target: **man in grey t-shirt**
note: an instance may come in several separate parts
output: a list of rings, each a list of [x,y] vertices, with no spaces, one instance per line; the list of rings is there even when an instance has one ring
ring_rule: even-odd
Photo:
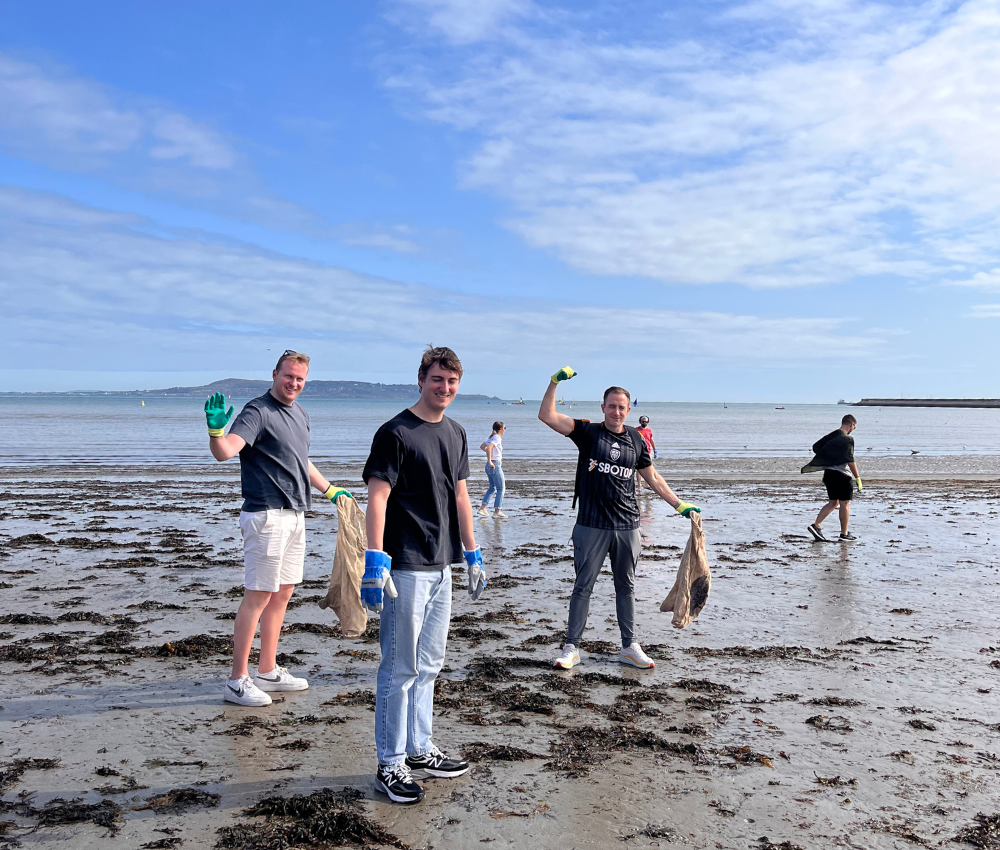
[[[304,512],[310,507],[310,484],[332,501],[348,491],[335,489],[309,461],[310,425],[307,412],[295,402],[308,376],[309,356],[289,350],[280,357],[273,373],[273,385],[266,394],[247,403],[226,435],[224,429],[234,409],[225,410],[225,395],[216,392],[205,404],[212,455],[221,462],[240,454],[243,506],[240,516],[245,561],[244,597],[235,620],[233,670],[224,690],[224,699],[241,705],[260,706],[272,703],[268,692],[304,690],[309,686],[306,679],[292,676],[276,662],[277,644],[287,604],[296,585],[302,581],[305,550]],[[260,661],[252,678],[248,673],[248,657],[259,621],[261,634]]]

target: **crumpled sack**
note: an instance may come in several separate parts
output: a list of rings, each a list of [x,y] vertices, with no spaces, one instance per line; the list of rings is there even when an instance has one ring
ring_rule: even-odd
[[[357,638],[365,632],[368,620],[367,612],[361,607],[360,596],[361,581],[364,573],[367,542],[365,523],[365,514],[354,498],[342,494],[337,497],[338,526],[336,547],[328,592],[326,596],[318,602],[320,608],[332,608],[340,621],[340,626],[344,637]]]
[[[689,516],[691,521],[691,531],[680,564],[675,583],[660,606],[660,612],[673,611],[672,625],[677,628],[684,628],[699,615],[707,601],[711,584],[711,578],[705,548],[705,541],[700,513],[691,512]]]

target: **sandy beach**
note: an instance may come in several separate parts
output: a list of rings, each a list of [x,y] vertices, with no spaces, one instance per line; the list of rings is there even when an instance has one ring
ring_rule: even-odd
[[[435,739],[442,748],[469,756],[474,770],[458,780],[429,780],[424,803],[405,809],[373,794],[373,693],[378,654],[376,622],[362,640],[342,639],[333,614],[315,605],[325,593],[336,540],[336,511],[320,503],[309,517],[306,576],[286,620],[280,661],[312,684],[262,710],[227,705],[220,698],[242,581],[237,466],[0,469],[0,666],[5,684],[0,701],[0,847],[212,848],[304,846],[302,823],[319,824],[309,839],[416,848],[525,847],[859,848],[1000,847],[1000,635],[1000,573],[995,532],[1000,486],[972,465],[966,474],[938,458],[888,459],[865,467],[865,494],[854,503],[855,544],[813,544],[804,532],[823,498],[819,477],[789,474],[789,464],[762,459],[687,468],[682,460],[659,465],[681,496],[702,505],[714,586],[706,609],[692,627],[677,632],[657,609],[675,573],[689,525],[656,499],[642,498],[644,550],[637,580],[637,629],[657,668],[645,672],[618,665],[612,581],[602,577],[594,595],[582,666],[563,674],[549,668],[563,635],[571,581],[571,463],[509,463],[507,521],[477,521],[491,584],[478,604],[470,602],[457,573],[448,657],[438,689]],[[356,465],[326,465],[334,482],[363,493]],[[477,469],[469,488],[478,497],[486,479]]]

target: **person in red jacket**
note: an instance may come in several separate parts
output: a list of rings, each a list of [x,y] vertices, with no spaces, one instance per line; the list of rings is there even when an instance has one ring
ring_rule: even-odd
[[[657,452],[652,431],[649,427],[649,418],[644,415],[639,417],[639,427],[637,430],[642,437],[646,445],[647,450],[652,458],[657,458]],[[641,476],[636,478],[637,492],[641,492],[642,486]]]

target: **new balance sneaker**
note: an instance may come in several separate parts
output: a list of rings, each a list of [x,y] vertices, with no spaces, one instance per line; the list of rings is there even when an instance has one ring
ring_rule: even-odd
[[[411,804],[419,802],[423,799],[425,793],[423,788],[415,781],[408,766],[403,763],[392,765],[379,765],[374,782],[374,790],[385,794],[394,802],[405,804]]]
[[[818,527],[815,523],[808,526],[808,530],[816,542],[829,542],[823,533],[819,526]]]
[[[455,778],[464,774],[470,769],[467,761],[448,758],[435,747],[428,752],[419,756],[407,756],[406,764],[415,779],[440,778]]]
[[[620,651],[619,661],[639,668],[653,668],[655,665],[654,661],[648,657],[641,647],[639,643],[634,642],[627,647],[622,648]]]
[[[489,515],[488,510],[485,505],[481,505],[477,510],[477,514],[485,517]]]
[[[838,539],[842,542],[855,542],[859,539],[856,536],[850,533],[841,533]]]
[[[254,683],[262,692],[284,692],[305,690],[309,687],[307,679],[292,676],[285,668],[279,666],[270,672],[265,674],[258,671],[254,675]]]
[[[579,652],[575,646],[571,644],[565,644],[562,653],[554,662],[554,667],[561,669],[570,669],[580,663],[580,657]]]
[[[271,697],[257,687],[248,675],[245,674],[237,680],[229,680],[224,687],[224,700],[240,705],[258,707],[269,705],[273,702]]]

